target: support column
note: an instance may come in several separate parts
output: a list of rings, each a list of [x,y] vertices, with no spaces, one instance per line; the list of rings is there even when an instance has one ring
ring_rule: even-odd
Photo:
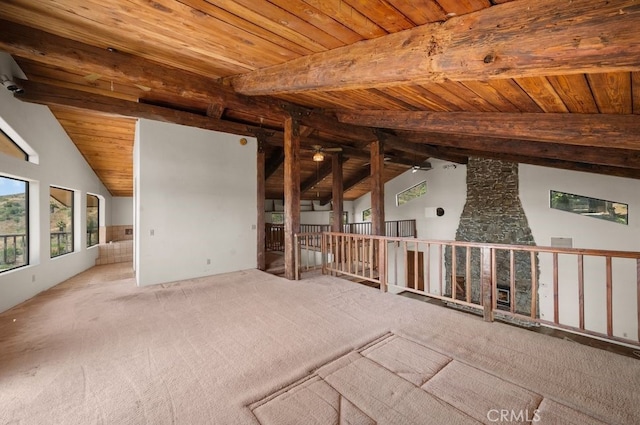
[[[265,257],[266,254],[265,237],[265,161],[264,142],[259,137],[257,144],[257,218],[256,222],[257,230],[257,270],[266,270]]]
[[[300,160],[299,156],[300,144],[299,126],[298,122],[291,117],[287,117],[284,122],[284,151],[285,155],[284,166],[284,218],[285,224],[284,228],[285,232],[284,238],[285,250],[285,277],[291,280],[295,280],[295,250],[298,248],[295,246],[294,235],[300,231]]]
[[[333,217],[332,232],[343,232],[342,220],[343,210],[343,199],[344,195],[343,188],[343,184],[342,153],[336,153],[332,155],[332,191],[333,213]]]
[[[384,149],[382,140],[378,140],[371,143],[370,147],[371,161],[371,211],[372,235],[385,235],[384,191],[383,171],[384,163]]]

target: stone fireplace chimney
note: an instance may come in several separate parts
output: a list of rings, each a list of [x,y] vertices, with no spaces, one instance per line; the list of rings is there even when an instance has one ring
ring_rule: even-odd
[[[504,161],[471,157],[467,166],[467,197],[456,234],[456,240],[463,241],[524,245],[536,245],[519,197],[518,172],[518,164]],[[529,252],[515,252],[516,284],[516,311],[529,315],[531,302],[531,257]],[[481,297],[480,270],[480,249],[471,249],[471,282],[466,282],[466,249],[457,248],[456,253],[456,278],[459,293],[467,284],[471,285],[472,301],[478,303]],[[508,291],[510,284],[510,259],[508,251],[498,251],[496,258],[498,287]],[[451,294],[451,249],[448,249],[445,256],[447,275],[447,294]],[[539,278],[539,271],[536,267],[536,272]]]

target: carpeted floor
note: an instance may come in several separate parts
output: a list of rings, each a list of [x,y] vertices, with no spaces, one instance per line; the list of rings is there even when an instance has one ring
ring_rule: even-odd
[[[0,315],[0,424],[384,424],[523,423],[527,421],[544,424],[640,424],[640,361],[498,323],[485,323],[479,318],[327,276],[319,276],[295,282],[253,270],[152,287],[136,289],[129,264],[118,264],[96,267]]]

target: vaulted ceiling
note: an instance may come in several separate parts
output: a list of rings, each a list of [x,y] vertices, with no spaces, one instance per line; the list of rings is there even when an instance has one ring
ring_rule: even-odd
[[[79,149],[114,196],[132,195],[132,152],[135,118],[146,118],[258,137],[266,148],[267,197],[283,197],[283,119],[290,115],[299,121],[302,138],[302,198],[328,200],[331,193],[330,161],[315,164],[311,159],[315,147],[343,149],[345,199],[354,199],[369,191],[368,143],[377,139],[385,141],[385,181],[432,157],[465,164],[469,156],[481,156],[553,167],[640,179],[640,3],[636,0],[492,0],[109,0],[4,0],[0,24],[0,50],[11,53],[27,76],[20,99],[48,105]]]

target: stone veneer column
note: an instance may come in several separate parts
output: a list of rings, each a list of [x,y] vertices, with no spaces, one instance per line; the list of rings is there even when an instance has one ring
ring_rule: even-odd
[[[519,197],[518,172],[518,164],[504,161],[471,157],[467,166],[467,200],[460,218],[459,226],[456,233],[456,240],[464,241],[524,245],[536,245]],[[531,299],[530,287],[531,269],[531,258],[529,253],[516,252],[516,309],[528,315]],[[475,303],[480,301],[480,254],[478,249],[473,249],[471,257],[471,276],[472,298]],[[498,286],[508,287],[510,282],[509,269],[510,262],[509,253],[505,251],[499,251],[497,257]],[[460,279],[466,275],[466,250],[456,249],[456,276]],[[451,269],[451,250],[447,250],[445,258],[447,269],[447,290],[450,295]]]

